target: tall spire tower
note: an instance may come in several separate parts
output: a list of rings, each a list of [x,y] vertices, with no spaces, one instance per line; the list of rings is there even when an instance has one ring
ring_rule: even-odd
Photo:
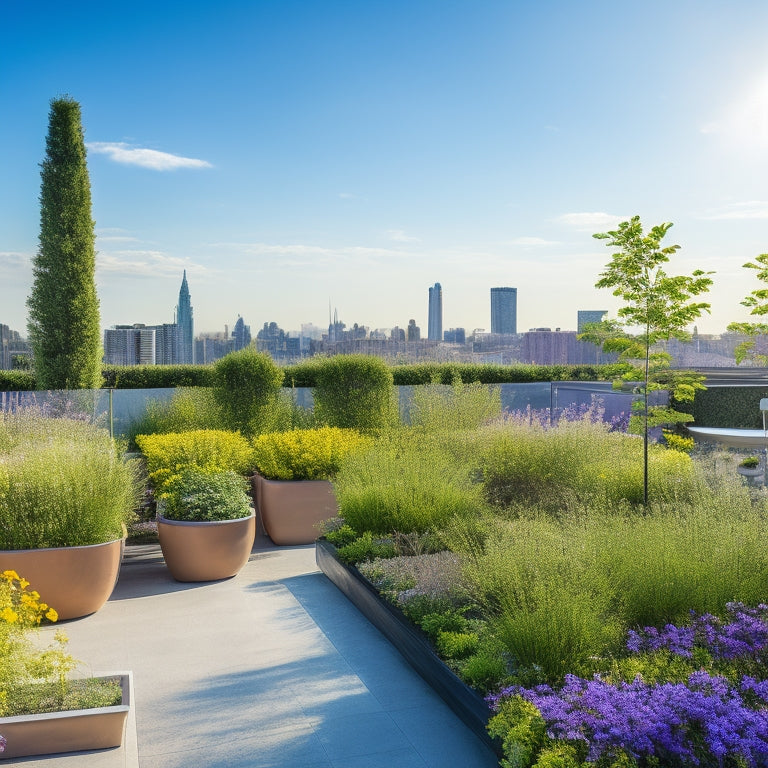
[[[178,364],[194,364],[193,311],[191,304],[191,299],[186,276],[186,270],[184,270],[182,283],[180,289],[175,321],[178,327],[176,348]]]

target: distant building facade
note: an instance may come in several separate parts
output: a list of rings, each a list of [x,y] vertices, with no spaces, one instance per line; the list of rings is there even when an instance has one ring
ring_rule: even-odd
[[[490,289],[491,301],[491,334],[517,334],[517,289],[510,287],[495,287]]]
[[[442,289],[440,283],[435,283],[429,290],[428,317],[428,340],[441,341],[443,336],[443,320]]]
[[[607,314],[607,310],[577,310],[577,332],[582,333],[585,325],[589,323],[598,323],[602,322],[603,318]]]
[[[447,343],[460,344],[466,343],[466,334],[464,328],[452,328],[445,331],[443,340]]]
[[[407,331],[407,341],[411,342],[420,340],[420,329],[415,323],[415,319],[410,319],[408,324]]]
[[[10,330],[9,326],[0,323],[0,370],[11,370],[10,342]]]
[[[175,323],[178,328],[176,340],[177,348],[174,362],[182,364],[193,364],[195,360],[193,317],[193,311],[185,269],[179,293],[179,297],[175,315]]]
[[[236,352],[249,346],[251,342],[251,337],[250,326],[246,325],[242,317],[239,316],[232,333],[233,347]]]

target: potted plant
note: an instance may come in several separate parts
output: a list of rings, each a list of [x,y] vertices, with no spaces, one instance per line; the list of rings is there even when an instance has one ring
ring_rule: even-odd
[[[195,467],[190,467],[165,482],[159,499],[157,518],[159,540],[166,564],[176,580],[184,582],[212,581],[234,576],[248,561],[255,537],[255,514],[250,502],[245,479],[233,471],[208,472]]]
[[[11,569],[0,573],[0,683],[0,760],[36,755],[114,747],[121,745],[130,702],[130,672],[72,680],[67,676],[78,664],[66,651],[67,638],[58,631],[51,645],[42,649],[31,638],[42,620],[57,621],[56,611],[43,602],[37,592],[29,589],[30,584]]]
[[[322,427],[314,429],[299,429],[260,435],[253,440],[255,472],[252,479],[254,496],[265,531],[276,545],[312,544],[319,536],[318,525],[337,515],[338,507],[331,480],[339,469],[343,458],[352,451],[361,449],[371,444],[371,439],[352,429]]]
[[[737,471],[744,476],[749,477],[758,477],[764,473],[760,458],[756,456],[749,456],[742,460],[737,467]]]
[[[97,611],[110,596],[116,582],[122,557],[126,524],[133,514],[140,492],[136,463],[121,458],[114,442],[107,431],[76,419],[64,418],[45,418],[38,412],[29,410],[0,416],[0,571],[11,570],[24,574],[46,603],[56,606],[61,619],[77,618]]]

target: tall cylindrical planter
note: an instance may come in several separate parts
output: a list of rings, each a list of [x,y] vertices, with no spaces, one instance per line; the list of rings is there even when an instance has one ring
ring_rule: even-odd
[[[215,581],[233,576],[247,563],[254,543],[255,533],[255,514],[232,520],[198,522],[170,520],[157,513],[158,534],[163,555],[172,576],[178,581],[187,582]]]
[[[30,583],[30,588],[38,592],[42,601],[56,610],[60,620],[77,618],[91,614],[100,609],[109,598],[117,582],[124,546],[124,538],[101,544],[69,547],[0,551],[0,571],[13,570]]]
[[[269,480],[255,473],[252,479],[254,495],[265,532],[276,545],[298,545],[314,543],[320,534],[319,524],[338,515],[338,506],[332,484],[325,480],[280,481]]]

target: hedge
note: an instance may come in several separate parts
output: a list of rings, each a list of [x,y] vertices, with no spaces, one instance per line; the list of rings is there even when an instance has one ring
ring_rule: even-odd
[[[705,390],[697,393],[694,402],[687,404],[685,410],[694,416],[696,426],[759,429],[763,427],[762,417],[759,407],[760,400],[768,397],[768,385],[761,386],[711,386]]]
[[[0,370],[0,391],[32,391],[36,389],[36,381],[34,376],[30,371],[10,370]]]
[[[130,389],[141,389],[187,387],[211,387],[214,383],[214,371],[212,365],[144,365],[140,366],[105,366],[102,370],[104,381],[103,388]]]

